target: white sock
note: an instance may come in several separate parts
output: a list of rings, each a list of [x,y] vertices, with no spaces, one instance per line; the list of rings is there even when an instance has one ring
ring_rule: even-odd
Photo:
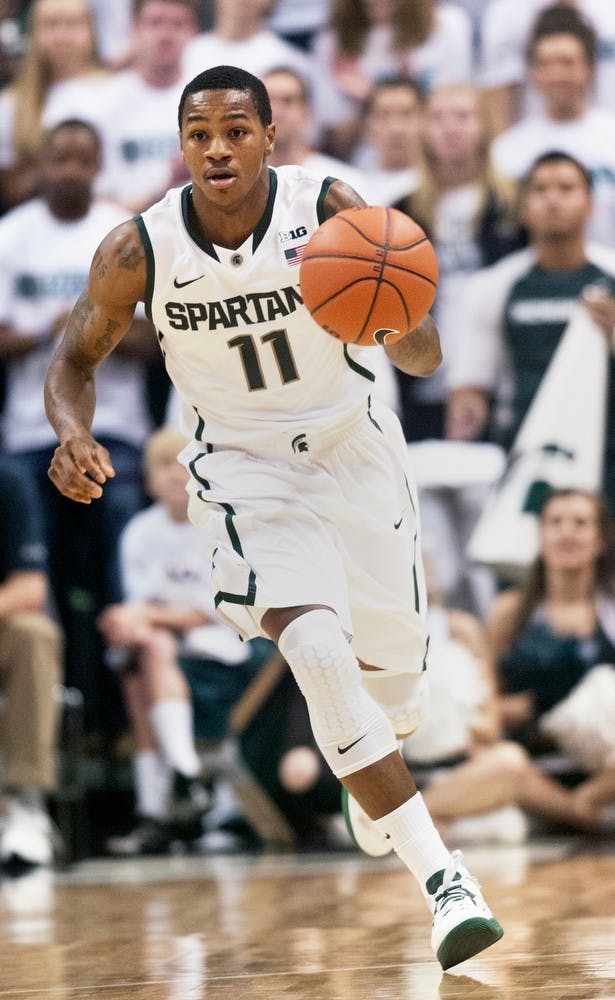
[[[402,861],[415,877],[424,895],[426,894],[426,882],[435,872],[445,869],[450,859],[450,854],[433,822],[421,795],[418,791],[414,796],[392,812],[374,821],[378,829],[390,838],[393,848]]]
[[[132,761],[136,801],[136,811],[138,815],[161,820],[165,815],[168,795],[168,769],[161,760],[157,750],[148,749],[137,751],[134,755]]]
[[[200,765],[194,742],[192,705],[188,700],[164,698],[152,704],[149,711],[151,724],[163,758],[170,767],[187,777],[194,777],[200,772]]]

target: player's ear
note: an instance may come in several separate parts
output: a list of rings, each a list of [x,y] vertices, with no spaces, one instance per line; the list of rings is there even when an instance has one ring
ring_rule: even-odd
[[[265,150],[265,155],[268,156],[272,153],[275,143],[275,124],[272,123],[266,127]]]

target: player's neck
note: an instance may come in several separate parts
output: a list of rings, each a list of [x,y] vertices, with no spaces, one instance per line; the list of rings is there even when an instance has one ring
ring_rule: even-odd
[[[587,261],[585,239],[583,235],[558,242],[552,241],[537,241],[532,243],[536,256],[536,261],[538,265],[546,270],[575,270],[584,266]]]
[[[208,202],[199,190],[193,186],[192,193],[192,210],[193,218],[198,227],[209,240],[216,245],[230,249],[238,249],[255,230],[265,211],[269,196],[269,173],[266,169],[258,182],[240,206],[221,207]]]

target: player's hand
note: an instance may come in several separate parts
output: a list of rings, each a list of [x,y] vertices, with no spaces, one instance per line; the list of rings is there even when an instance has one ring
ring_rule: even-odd
[[[607,290],[598,285],[591,285],[584,288],[581,300],[591,318],[607,337],[612,347],[615,347],[615,298]]]
[[[470,388],[461,388],[453,391],[448,398],[445,421],[445,431],[447,440],[468,441],[474,441],[480,438],[486,426],[488,417],[488,402],[484,392],[478,389]]]
[[[59,491],[65,496],[80,503],[89,504],[93,500],[102,496],[103,486],[107,479],[115,475],[108,451],[88,434],[83,436],[70,438],[56,448],[48,473],[49,477]]]

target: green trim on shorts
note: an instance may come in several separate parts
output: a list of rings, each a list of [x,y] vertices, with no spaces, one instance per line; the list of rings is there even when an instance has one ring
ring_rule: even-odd
[[[375,375],[368,369],[359,364],[358,362],[351,358],[348,352],[348,345],[344,343],[343,350],[344,357],[349,367],[355,372],[373,382],[375,382]]]
[[[196,470],[196,464],[200,459],[206,455],[206,452],[202,452],[189,462],[188,466],[191,474],[196,481],[207,490],[211,489],[210,483],[199,474]],[[206,499],[200,495],[202,491],[198,491],[199,496],[202,500]]]
[[[203,503],[212,503],[223,508],[226,512],[225,525],[233,550],[243,559],[245,558],[239,536],[233,520],[236,515],[234,508],[230,504],[209,499],[204,495],[203,490],[198,490],[196,495]],[[216,609],[222,601],[237,604],[254,606],[256,595],[256,576],[254,570],[250,568],[247,591],[245,595],[219,591],[213,596]],[[195,464],[205,453],[199,453],[189,464],[189,468],[195,479],[207,490],[211,489],[210,483],[196,472]]]
[[[254,606],[256,597],[256,577],[254,571],[250,570],[247,593],[243,595],[220,591],[217,592],[214,597],[214,602],[216,609],[222,601],[245,606]]]
[[[420,614],[420,606],[418,580],[416,565],[416,555],[418,534],[415,530],[413,541],[413,577],[414,589],[415,611]],[[407,478],[404,473],[404,480],[407,492],[409,497],[413,512],[416,519],[416,509],[412,495]]]
[[[198,411],[196,406],[193,406],[193,409],[198,419],[198,423],[195,432],[195,438],[199,443],[203,443],[202,438],[203,433],[205,428],[205,420]]]
[[[430,640],[430,636],[428,633],[426,640],[426,645],[422,668],[422,672],[425,672],[427,669],[427,660],[429,649]]]
[[[368,409],[367,411],[369,419],[379,432],[383,434],[382,429],[378,423],[372,415],[371,410],[371,394],[368,397]]]

